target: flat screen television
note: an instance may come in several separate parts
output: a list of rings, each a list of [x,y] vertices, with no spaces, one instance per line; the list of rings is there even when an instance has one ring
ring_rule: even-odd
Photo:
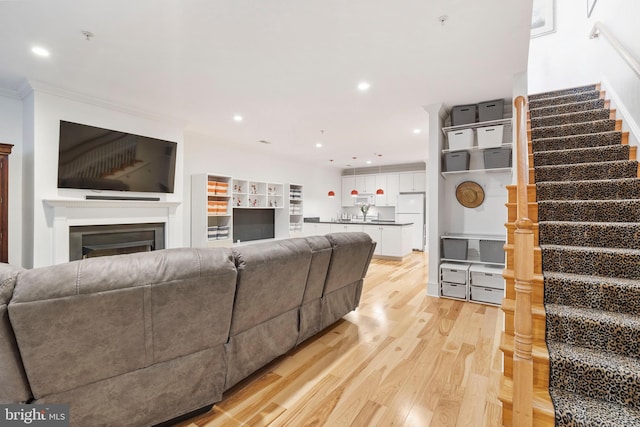
[[[173,193],[174,189],[177,143],[138,135],[65,121],[60,121],[58,171],[58,188],[167,193]]]

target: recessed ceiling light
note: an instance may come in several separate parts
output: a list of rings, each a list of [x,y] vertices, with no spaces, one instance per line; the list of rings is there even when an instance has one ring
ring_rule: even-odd
[[[370,164],[373,162],[371,160],[367,160],[366,163],[366,164]]]
[[[232,118],[237,122],[239,122],[243,121],[243,117],[240,115],[236,115]]]
[[[42,47],[38,46],[34,46],[31,50],[35,55],[43,57],[48,57],[50,56],[50,52],[46,49]]]
[[[359,90],[364,92],[370,89],[370,83],[363,81],[364,82],[360,82],[357,87],[358,89]]]
[[[415,134],[419,134],[421,133],[421,129],[416,128],[416,129],[413,130],[414,135]]]
[[[316,149],[317,148],[321,148],[323,146],[321,142],[320,144],[319,142],[315,144]]]

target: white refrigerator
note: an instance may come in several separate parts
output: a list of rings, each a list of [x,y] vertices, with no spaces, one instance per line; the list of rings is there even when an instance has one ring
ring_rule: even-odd
[[[425,193],[407,193],[398,195],[396,210],[396,222],[403,223],[413,223],[412,232],[412,249],[417,250],[424,251],[425,245]]]

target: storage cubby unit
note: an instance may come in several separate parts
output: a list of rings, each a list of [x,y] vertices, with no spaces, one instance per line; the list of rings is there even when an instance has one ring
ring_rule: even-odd
[[[296,184],[289,184],[289,227],[290,235],[303,235],[303,186]]]
[[[477,122],[454,126],[443,127],[442,130],[446,137],[448,148],[442,150],[442,176],[446,178],[451,175],[456,174],[493,172],[493,173],[511,173],[512,167],[511,158],[512,142],[512,118],[500,118],[500,119]],[[497,100],[490,102],[490,105],[497,104]],[[499,152],[494,151],[497,149],[504,150]]]
[[[231,246],[232,218],[231,195],[231,177],[209,174],[193,174],[192,178],[191,197],[191,247],[221,246]]]
[[[232,202],[233,208],[284,208],[283,184],[272,183],[239,179],[233,179],[233,191]]]
[[[502,276],[504,265],[504,251],[505,237],[496,235],[449,234],[441,236],[442,246],[441,250],[440,281],[440,296],[459,299],[463,275],[465,279],[466,300],[479,303],[500,305],[504,294],[504,280]]]

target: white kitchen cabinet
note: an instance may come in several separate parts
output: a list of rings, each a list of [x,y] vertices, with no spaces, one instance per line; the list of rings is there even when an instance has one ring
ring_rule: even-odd
[[[337,232],[362,232],[363,230],[363,225],[361,224],[349,224],[337,223],[333,223],[331,224],[330,225],[330,229],[332,233]]]
[[[409,173],[403,173],[399,174],[399,192],[419,192],[426,191],[426,172],[411,172]]]
[[[372,225],[364,225],[363,230],[366,233],[377,243],[374,255],[382,257],[401,258],[412,252],[411,245],[411,226],[394,226]]]
[[[376,188],[376,175],[360,175],[355,177],[355,187],[357,191],[361,194],[375,194]]]
[[[399,191],[399,174],[388,174],[386,180],[387,186],[385,189],[386,200],[387,206],[397,206],[397,198]]]
[[[305,236],[312,236],[329,234],[331,231],[331,224],[325,223],[321,223],[305,222],[303,226],[303,231]]]
[[[342,179],[341,204],[343,207],[354,206],[355,202],[355,198],[351,196],[351,191],[356,188],[356,181],[354,176],[343,176]]]

